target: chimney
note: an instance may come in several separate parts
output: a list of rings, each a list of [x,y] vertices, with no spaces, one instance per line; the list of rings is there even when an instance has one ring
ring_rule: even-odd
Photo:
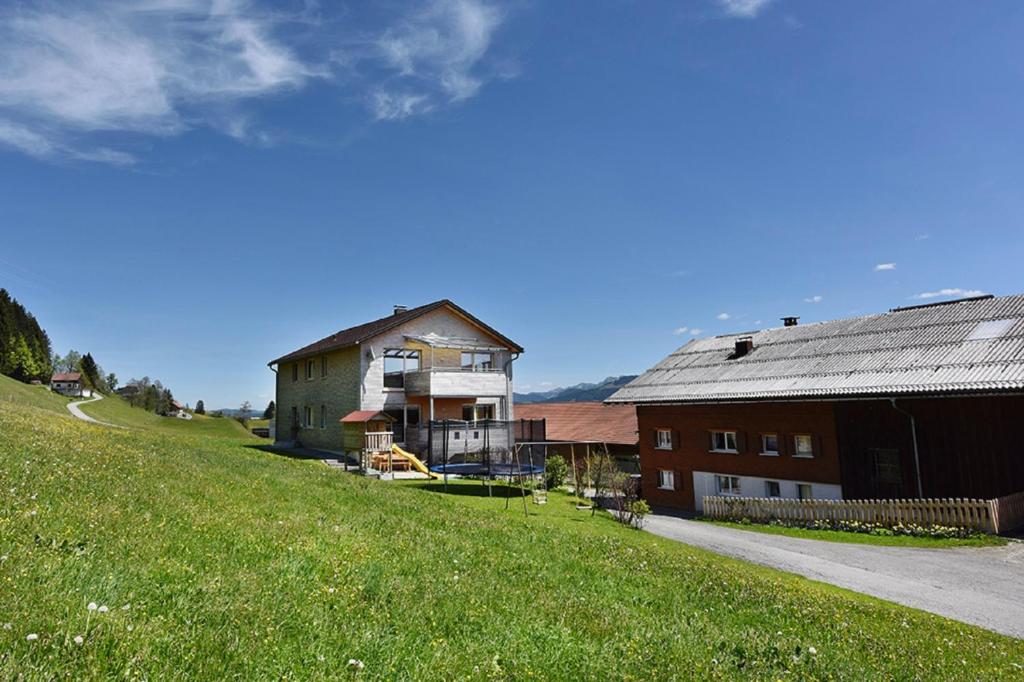
[[[797,326],[799,317],[793,316],[789,316],[781,318],[783,322],[785,327]]]
[[[734,357],[736,358],[744,356],[752,352],[754,346],[752,337],[742,337],[736,340]]]
[[[408,309],[407,305],[395,304],[393,310],[393,314],[397,315],[406,312]]]

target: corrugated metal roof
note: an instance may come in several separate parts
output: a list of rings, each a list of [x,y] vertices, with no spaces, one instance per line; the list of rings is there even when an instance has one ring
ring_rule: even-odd
[[[692,340],[614,394],[606,402],[619,403],[695,402],[829,397],[1011,391],[1024,389],[1024,295],[969,299],[931,306],[894,310],[887,313],[812,324],[774,328],[751,333]],[[748,355],[733,357],[738,337],[751,336],[755,347]],[[1006,321],[999,325],[985,324],[994,321]]]

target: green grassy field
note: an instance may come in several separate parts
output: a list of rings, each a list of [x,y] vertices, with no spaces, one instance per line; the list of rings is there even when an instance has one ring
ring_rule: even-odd
[[[448,495],[436,484],[379,482],[265,452],[244,435],[182,430],[101,428],[26,405],[0,402],[0,678],[59,678],[346,679],[349,658],[364,661],[363,679],[1010,679],[1024,671],[1024,643],[962,624],[712,554],[619,526],[607,516],[576,512],[569,498],[556,493],[525,517],[520,499],[485,498],[477,483],[454,486]],[[108,610],[88,611],[90,601]]]
[[[36,407],[47,411],[70,416],[65,405],[72,400],[61,395],[50,391],[46,387],[26,384],[6,376],[0,374],[0,403],[11,403],[19,405]]]
[[[830,530],[818,530],[750,523],[704,520],[709,523],[747,531],[801,538],[821,540],[835,542],[884,546],[925,547],[933,548],[975,546],[1004,546],[1008,541],[1004,538],[998,536],[982,534],[968,538],[937,538],[906,536],[887,536]]]
[[[236,420],[228,418],[216,418],[203,415],[194,415],[192,420],[163,417],[139,408],[134,408],[119,396],[107,396],[103,400],[80,406],[81,411],[100,421],[130,428],[188,435],[205,435],[217,437],[245,436],[250,433]]]

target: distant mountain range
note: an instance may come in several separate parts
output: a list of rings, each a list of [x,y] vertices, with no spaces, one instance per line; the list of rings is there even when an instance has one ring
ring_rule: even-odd
[[[514,402],[519,404],[528,403],[563,402],[602,401],[635,378],[638,375],[623,375],[616,377],[609,377],[598,383],[581,383],[570,387],[558,388],[542,392],[514,393]]]

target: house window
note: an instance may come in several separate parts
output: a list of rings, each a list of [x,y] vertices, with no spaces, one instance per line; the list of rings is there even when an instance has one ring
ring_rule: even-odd
[[[716,491],[721,495],[729,495],[736,496],[740,495],[740,484],[739,477],[731,476],[725,476],[715,475]]]
[[[761,435],[762,442],[761,453],[759,454],[770,456],[777,456],[779,453],[779,445],[778,434],[774,433],[766,433]]]
[[[299,364],[296,362],[292,364],[292,381],[294,382],[298,380],[299,370]]]
[[[794,456],[809,458],[814,457],[813,442],[812,436],[808,434],[798,434],[794,436]]]
[[[407,349],[384,349],[384,388],[404,388],[404,373],[418,371],[420,367],[420,351]]]
[[[303,415],[304,419],[303,425],[308,428],[311,428],[313,425],[313,409],[309,406],[305,406]]]
[[[725,452],[734,453],[738,452],[737,447],[737,435],[735,431],[711,431],[711,450],[715,452]]]
[[[494,420],[494,410],[495,406],[492,402],[487,404],[471,404],[463,405],[463,421],[473,421]]]
[[[765,480],[765,497],[772,498],[776,498],[781,497],[780,485],[779,481]]]
[[[670,470],[659,469],[658,471],[659,489],[668,490],[675,490],[674,471]]]
[[[315,359],[310,359],[306,361],[306,368],[305,377],[308,381],[314,377],[315,367]]]
[[[673,449],[672,434],[671,430],[665,429],[656,429],[656,448],[662,450],[669,450]]]
[[[798,483],[797,486],[798,499],[803,500],[809,500],[813,499],[812,492],[812,486],[809,484]]]
[[[461,366],[463,370],[476,371],[485,371],[493,368],[493,355],[488,352],[471,352],[463,351],[461,354]]]
[[[326,406],[323,404],[321,404],[320,409],[320,429],[326,429]]]

